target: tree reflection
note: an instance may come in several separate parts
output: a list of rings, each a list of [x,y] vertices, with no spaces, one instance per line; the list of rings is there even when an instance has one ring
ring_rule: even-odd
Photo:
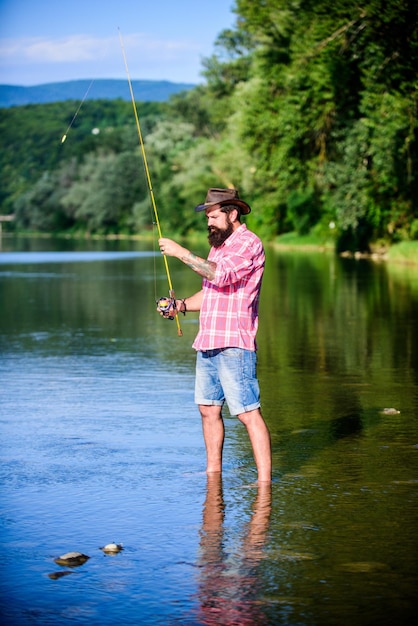
[[[199,623],[207,625],[221,624],[230,626],[234,625],[267,624],[267,619],[258,600],[260,592],[259,564],[263,556],[263,552],[270,520],[272,502],[271,483],[259,483],[252,507],[251,518],[238,540],[238,544],[233,550],[227,551],[227,544],[233,542],[234,537],[227,536],[225,521],[225,507],[221,474],[208,475],[206,499],[204,503],[200,545],[199,576]]]

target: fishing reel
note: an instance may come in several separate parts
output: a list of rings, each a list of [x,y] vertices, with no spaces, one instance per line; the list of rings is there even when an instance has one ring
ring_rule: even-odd
[[[173,320],[175,316],[176,306],[176,302],[175,298],[171,297],[161,297],[156,301],[157,309],[166,319]]]

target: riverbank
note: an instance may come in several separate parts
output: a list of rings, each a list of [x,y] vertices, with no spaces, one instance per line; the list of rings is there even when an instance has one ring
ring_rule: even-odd
[[[371,249],[369,253],[345,251],[341,252],[340,256],[359,259],[369,259],[377,261],[386,261],[392,263],[414,265],[418,265],[418,241],[405,241],[390,245],[385,243],[377,242],[371,244]],[[335,240],[330,238],[326,239],[313,235],[298,235],[295,233],[287,233],[275,238],[272,244],[276,249],[303,250],[314,250],[331,251],[335,250],[336,244]]]
[[[399,264],[418,265],[418,241],[405,241],[390,245],[386,243],[378,242],[371,244],[371,251],[367,253],[346,251],[341,252],[339,256],[358,259],[362,258]],[[278,249],[296,251],[326,251],[331,252],[335,250],[336,244],[335,239],[331,237],[327,239],[316,235],[301,235],[291,232],[279,236],[268,242],[264,240],[264,243]],[[26,237],[75,239],[80,240],[125,240],[142,241],[147,240],[151,241],[156,238],[151,231],[135,235],[115,234],[110,235],[55,233],[19,232],[3,232],[3,240],[21,236]],[[207,243],[207,234],[202,231],[186,237],[172,235],[176,239],[183,242],[194,243],[198,245]],[[0,239],[0,253],[2,248]]]
[[[388,251],[387,255],[390,262],[395,262],[409,264],[414,265],[418,265],[418,241],[412,241],[408,242],[402,242],[398,244],[393,245]]]

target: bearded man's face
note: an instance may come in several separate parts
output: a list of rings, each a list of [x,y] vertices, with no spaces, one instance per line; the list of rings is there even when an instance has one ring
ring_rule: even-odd
[[[232,234],[233,230],[233,225],[228,214],[226,213],[221,214],[225,217],[224,224],[220,224],[216,226],[212,224],[208,224],[208,240],[210,245],[216,248],[221,246],[228,237]]]

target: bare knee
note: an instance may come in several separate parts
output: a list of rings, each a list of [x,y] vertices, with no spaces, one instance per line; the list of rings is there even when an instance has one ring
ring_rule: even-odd
[[[251,425],[256,424],[259,422],[264,422],[260,409],[256,409],[242,413],[237,416],[240,421],[247,427]]]
[[[222,407],[213,405],[199,405],[199,409],[202,419],[209,421],[216,421],[222,418]]]

